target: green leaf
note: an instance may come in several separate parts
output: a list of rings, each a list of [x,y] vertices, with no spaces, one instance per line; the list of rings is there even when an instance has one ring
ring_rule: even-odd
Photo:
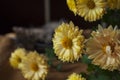
[[[59,72],[61,70],[62,66],[61,62],[60,65],[59,63],[56,68]]]
[[[56,56],[55,56],[53,48],[46,48],[45,51],[45,53],[48,58],[48,64],[51,66],[53,66],[53,61]]]
[[[90,64],[91,62],[91,60],[87,58],[89,57],[87,55],[83,55],[81,59],[82,62],[86,64]]]
[[[108,76],[103,74],[95,74],[97,73],[89,75],[88,80],[110,80],[112,79]]]
[[[97,78],[97,80],[110,80],[110,77],[105,75],[99,75]]]
[[[103,22],[107,23],[107,25],[112,25],[113,26],[118,25],[120,29],[120,10],[107,10],[107,14],[105,14],[101,20]]]
[[[46,56],[50,59],[56,58],[55,57],[55,56],[53,48],[46,48],[45,51]]]

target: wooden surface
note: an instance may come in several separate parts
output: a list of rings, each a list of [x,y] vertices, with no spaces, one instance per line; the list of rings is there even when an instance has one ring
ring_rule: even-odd
[[[11,53],[15,48],[14,42],[9,38],[8,37],[0,36],[0,62],[1,60],[0,67],[0,80],[27,80],[25,79],[24,79],[20,71],[16,69],[14,69],[10,66],[9,62],[9,58]],[[83,72],[87,71],[86,70],[86,65],[84,64],[79,63],[71,64],[73,63],[66,64],[68,63],[63,63],[62,67],[60,71],[57,71],[55,68],[51,67],[49,68],[49,72],[47,76],[46,80],[66,80],[67,76],[74,72],[78,73]],[[53,63],[54,63],[54,66],[58,66],[56,65],[60,62],[55,60]]]

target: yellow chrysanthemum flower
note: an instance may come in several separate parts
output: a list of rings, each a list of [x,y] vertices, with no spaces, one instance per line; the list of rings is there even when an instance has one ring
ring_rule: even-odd
[[[47,62],[44,58],[42,54],[42,56],[40,55],[35,51],[33,53],[32,51],[28,53],[25,59],[24,58],[21,64],[20,63],[20,68],[22,72],[24,77],[29,80],[45,80],[45,78],[48,72],[48,67]]]
[[[83,16],[86,21],[91,21],[89,22],[94,21],[95,21],[99,19],[101,19],[105,12],[106,4],[107,3],[103,0],[76,0],[77,14],[81,16],[82,18]]]
[[[83,49],[84,43],[83,45],[84,37],[84,36],[80,34],[82,34],[82,30],[79,30],[77,26],[75,28],[74,25],[71,21],[69,24],[65,23],[62,23],[55,31],[54,37],[53,40],[53,46],[55,53],[58,57],[58,58],[64,62],[66,61],[67,62],[74,62],[74,61],[79,59],[81,56],[81,54]]]
[[[120,0],[107,0],[108,5],[110,9],[120,9]]]
[[[77,11],[75,3],[75,0],[67,0],[67,4],[70,10],[74,12],[75,16],[77,12]]]
[[[10,59],[10,63],[13,68],[19,68],[19,66],[23,58],[25,58],[26,50],[22,48],[19,48],[15,50],[11,55]]]
[[[68,78],[67,80],[87,80],[85,78],[80,75],[76,73],[72,73]]]
[[[112,26],[110,26],[107,28],[103,29],[102,26],[99,25],[98,28],[99,29],[95,32],[96,31],[92,32],[92,37],[87,41],[86,46],[86,53],[88,54],[89,58],[93,60],[92,63],[99,66],[103,69],[106,69],[112,71],[119,68],[120,64],[120,36],[119,38],[120,34],[117,28],[115,26],[114,30]]]

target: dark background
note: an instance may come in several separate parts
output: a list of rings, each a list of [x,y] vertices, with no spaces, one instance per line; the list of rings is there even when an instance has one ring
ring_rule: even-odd
[[[0,34],[4,34],[12,31],[12,27],[14,26],[18,26],[29,27],[32,25],[33,26],[40,26],[45,24],[44,15],[44,0],[0,0]],[[75,16],[68,8],[66,4],[66,0],[50,0],[50,4],[51,10],[50,9],[51,18],[50,16],[52,22],[53,21],[58,21],[62,19],[67,20],[71,20],[73,21],[75,25],[77,25],[81,28],[85,29],[87,28],[91,28],[96,25],[97,22],[92,22],[92,23],[84,21],[84,19],[78,16]]]

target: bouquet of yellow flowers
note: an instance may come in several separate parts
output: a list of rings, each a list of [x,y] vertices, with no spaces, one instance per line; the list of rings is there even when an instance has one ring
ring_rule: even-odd
[[[74,72],[69,76],[68,76],[66,80],[120,80],[120,32],[119,28],[120,24],[120,0],[66,0],[68,6],[71,11],[76,15],[83,17],[85,21],[94,22],[92,21],[100,20],[106,23],[106,25],[104,25],[98,24],[97,29],[92,31],[89,38],[86,39],[83,33],[84,30],[78,28],[80,27],[76,26],[75,26],[73,22],[71,20],[68,24],[64,22],[56,28],[52,39],[53,45],[53,53],[47,53],[47,56],[42,55],[35,51],[28,51],[22,48],[19,48],[15,50],[12,54],[10,58],[10,64],[15,68],[19,68],[22,72],[24,77],[29,80],[45,80],[48,72],[49,71],[48,69],[50,60],[48,55],[51,55],[56,57],[56,58],[64,63],[65,62],[73,64],[76,62],[86,63],[87,67],[87,73],[81,73],[79,74]]]

